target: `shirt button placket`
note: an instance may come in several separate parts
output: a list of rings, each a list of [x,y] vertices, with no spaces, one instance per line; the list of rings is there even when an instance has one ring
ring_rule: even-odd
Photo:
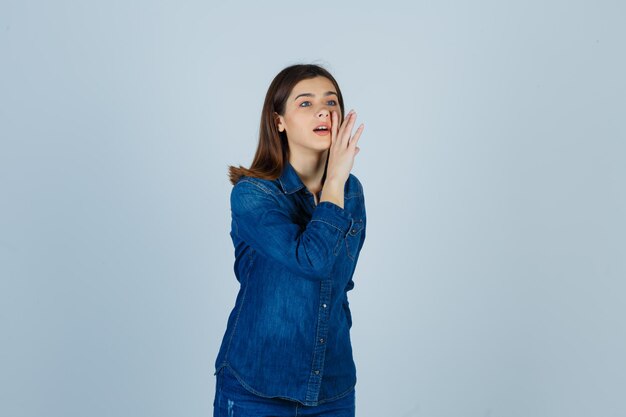
[[[319,312],[316,343],[314,347],[314,357],[311,371],[312,371],[307,391],[307,401],[317,401],[321,384],[321,376],[324,366],[324,362],[326,347],[326,342],[328,330],[329,310],[329,305],[332,288],[332,280],[325,280],[320,283],[320,297]]]

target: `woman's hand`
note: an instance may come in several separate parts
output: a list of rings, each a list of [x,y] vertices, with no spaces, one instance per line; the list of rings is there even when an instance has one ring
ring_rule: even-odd
[[[342,184],[347,180],[354,163],[354,158],[360,149],[356,146],[363,130],[364,126],[362,123],[351,138],[351,132],[356,120],[356,113],[352,109],[348,114],[340,127],[338,127],[339,114],[335,111],[332,112],[331,141],[331,145],[329,151],[327,173],[327,180],[330,179]]]
[[[342,208],[344,207],[344,188],[354,162],[354,158],[360,149],[356,146],[364,127],[362,123],[351,138],[351,132],[356,119],[356,113],[352,111],[349,112],[341,127],[337,128],[339,116],[337,112],[333,110],[332,115],[331,138],[331,145],[329,149],[328,162],[326,177],[319,202],[326,201],[331,202]]]

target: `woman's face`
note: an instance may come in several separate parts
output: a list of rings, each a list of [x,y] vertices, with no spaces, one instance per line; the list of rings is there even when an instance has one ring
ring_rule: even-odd
[[[290,151],[294,152],[311,151],[322,152],[328,149],[331,143],[332,111],[336,111],[339,119],[341,116],[341,111],[336,90],[332,82],[324,77],[318,76],[313,78],[300,81],[293,88],[285,106],[285,111],[283,116],[275,114],[277,126],[280,132],[286,132]],[[321,132],[316,132],[315,128],[323,124],[329,129]],[[340,120],[338,126],[342,125]]]

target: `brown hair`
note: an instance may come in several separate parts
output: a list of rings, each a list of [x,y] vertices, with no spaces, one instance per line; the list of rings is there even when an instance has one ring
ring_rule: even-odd
[[[229,166],[229,177],[231,184],[235,185],[242,175],[271,180],[278,178],[281,174],[286,163],[289,159],[289,150],[286,132],[279,132],[275,123],[274,112],[284,116],[286,102],[294,86],[302,80],[322,76],[331,81],[336,89],[340,110],[340,121],[344,119],[344,104],[341,91],[334,77],[323,67],[313,64],[297,64],[285,68],[277,74],[267,91],[262,111],[260,126],[258,147],[250,168]]]

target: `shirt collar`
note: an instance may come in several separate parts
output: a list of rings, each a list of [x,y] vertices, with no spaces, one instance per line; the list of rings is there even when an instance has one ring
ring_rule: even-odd
[[[284,193],[290,194],[295,192],[299,190],[305,186],[297,173],[289,161],[286,161],[283,171],[281,175],[278,179]]]

